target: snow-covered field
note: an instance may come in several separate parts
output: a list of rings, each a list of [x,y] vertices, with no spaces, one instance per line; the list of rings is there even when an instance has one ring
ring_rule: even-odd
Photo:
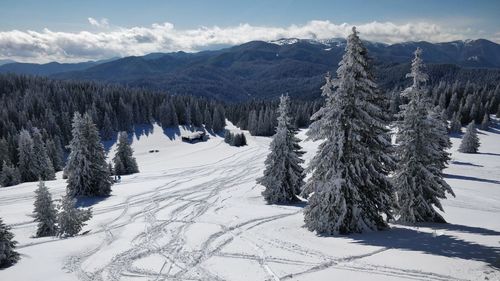
[[[278,206],[266,205],[261,196],[262,187],[254,182],[261,175],[270,138],[247,136],[248,146],[237,148],[225,144],[222,138],[212,136],[208,141],[194,144],[181,143],[179,136],[172,140],[156,125],[150,135],[134,136],[133,145],[141,172],[134,175],[122,177],[122,182],[113,186],[112,196],[99,202],[92,202],[94,217],[84,229],[85,234],[69,239],[45,238],[32,238],[36,226],[31,217],[35,182],[0,189],[0,216],[13,228],[22,258],[16,266],[0,271],[0,281],[49,280],[343,280],[500,280],[500,132],[497,128],[480,134],[482,145],[478,155],[469,155],[456,152],[460,140],[453,137],[452,162],[446,171],[448,181],[458,196],[444,201],[445,217],[450,223],[445,225],[422,225],[418,227],[393,225],[391,230],[346,236],[320,237],[303,228],[302,206]],[[58,173],[58,180],[46,182],[55,199],[59,199],[64,192],[65,182]],[[303,141],[307,160],[312,157],[316,144]],[[159,149],[158,153],[148,153],[152,149]]]

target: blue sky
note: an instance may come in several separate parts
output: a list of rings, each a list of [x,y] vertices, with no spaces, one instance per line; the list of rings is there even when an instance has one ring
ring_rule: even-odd
[[[215,46],[236,44],[249,40],[266,40],[281,36],[311,37],[315,38],[343,36],[349,28],[343,25],[358,25],[366,39],[390,43],[413,40],[442,41],[483,38],[500,42],[500,1],[430,0],[411,1],[399,0],[360,1],[316,0],[303,1],[293,0],[274,0],[232,1],[226,0],[142,1],[68,0],[64,1],[2,0],[0,4],[0,59],[8,58],[29,61],[53,60],[68,61],[77,61],[135,54],[153,51],[173,51],[177,50],[194,51]],[[137,50],[120,49],[117,44],[131,37],[137,38],[127,43],[137,45]]]

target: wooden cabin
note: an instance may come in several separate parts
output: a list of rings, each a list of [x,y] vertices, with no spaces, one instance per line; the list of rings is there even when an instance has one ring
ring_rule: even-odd
[[[186,133],[181,136],[182,140],[182,141],[192,143],[198,141],[205,141],[206,139],[206,133],[203,131],[195,131],[197,132]]]

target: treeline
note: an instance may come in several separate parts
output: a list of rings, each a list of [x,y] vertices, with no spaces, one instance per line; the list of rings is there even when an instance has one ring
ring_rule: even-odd
[[[48,155],[50,163],[38,165],[59,172],[64,166],[65,157],[68,153],[67,146],[72,138],[71,129],[71,121],[75,113],[88,113],[98,129],[102,140],[114,139],[119,131],[132,132],[135,124],[150,124],[156,122],[165,127],[183,125],[199,127],[204,123],[206,129],[220,133],[225,127],[225,113],[223,104],[202,98],[189,96],[172,96],[164,93],[141,89],[132,89],[115,85],[104,85],[91,82],[62,81],[52,80],[46,78],[7,74],[0,76],[0,130],[0,173],[6,166],[9,172],[4,179],[9,185],[21,181],[33,181],[41,178],[45,180],[53,178],[51,171],[35,175],[22,176],[23,149],[31,150]]]
[[[252,135],[259,136],[270,136],[274,135],[277,125],[277,111],[279,103],[278,100],[257,100],[236,104],[228,104],[226,107],[226,115],[227,119],[240,128],[249,131]],[[307,127],[310,123],[310,116],[322,106],[322,99],[316,99],[318,100],[310,101],[296,100],[291,102],[290,108],[293,113],[292,118],[292,124],[297,128],[302,128]]]
[[[489,83],[481,83],[454,81],[456,82],[440,82],[430,87],[429,94],[434,105],[439,106],[442,110],[442,117],[452,122],[461,126],[469,124],[470,122],[481,123],[488,119],[488,114],[495,114],[500,117],[500,85],[493,85]],[[391,113],[396,114],[399,110],[400,105],[406,103],[405,99],[400,95],[402,88],[395,88],[391,93],[390,109]]]
[[[224,139],[225,143],[229,144],[229,145],[238,147],[247,145],[246,137],[245,137],[244,133],[233,133],[230,131],[229,130],[225,130],[224,135]]]
[[[489,120],[488,114],[495,114],[500,117],[500,85],[482,79],[474,82],[464,81],[447,82],[443,81],[428,84],[428,94],[431,98],[431,102],[442,109],[442,117],[456,124],[451,129],[456,133],[456,127],[464,126],[473,121],[478,124],[486,124]],[[234,104],[227,104],[225,108],[226,116],[232,123],[256,136],[273,136],[277,126],[277,116],[278,100],[254,100],[249,102]],[[290,102],[291,121],[295,128],[309,127],[311,115],[320,108],[324,101],[322,98],[310,101],[294,100]],[[402,84],[390,90],[381,89],[381,93],[386,93],[390,101],[385,109],[394,116],[400,111],[400,105],[407,103],[407,99],[401,96],[401,91],[407,87]]]

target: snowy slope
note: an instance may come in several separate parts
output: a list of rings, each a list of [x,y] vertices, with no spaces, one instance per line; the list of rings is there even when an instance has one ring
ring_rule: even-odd
[[[246,135],[249,146],[236,148],[225,144],[222,138],[213,136],[206,142],[191,144],[181,142],[180,138],[155,126],[150,134],[133,137],[133,145],[141,173],[122,177],[122,182],[113,186],[112,196],[93,205],[94,217],[84,229],[87,234],[68,239],[34,238],[35,226],[30,216],[36,182],[0,189],[0,216],[13,227],[22,257],[18,264],[0,272],[0,280],[250,280],[500,280],[499,242],[500,238],[500,135],[498,129],[480,134],[482,146],[478,155],[467,155],[455,152],[460,139],[453,139],[453,160],[446,174],[458,197],[444,201],[448,225],[393,226],[389,231],[334,237],[320,237],[303,228],[302,206],[267,206],[260,195],[262,188],[254,182],[261,174],[270,139]],[[66,185],[60,178],[46,183],[55,198],[59,199]],[[317,143],[303,142],[307,160],[313,156]],[[148,153],[152,149],[159,149],[158,153]]]

